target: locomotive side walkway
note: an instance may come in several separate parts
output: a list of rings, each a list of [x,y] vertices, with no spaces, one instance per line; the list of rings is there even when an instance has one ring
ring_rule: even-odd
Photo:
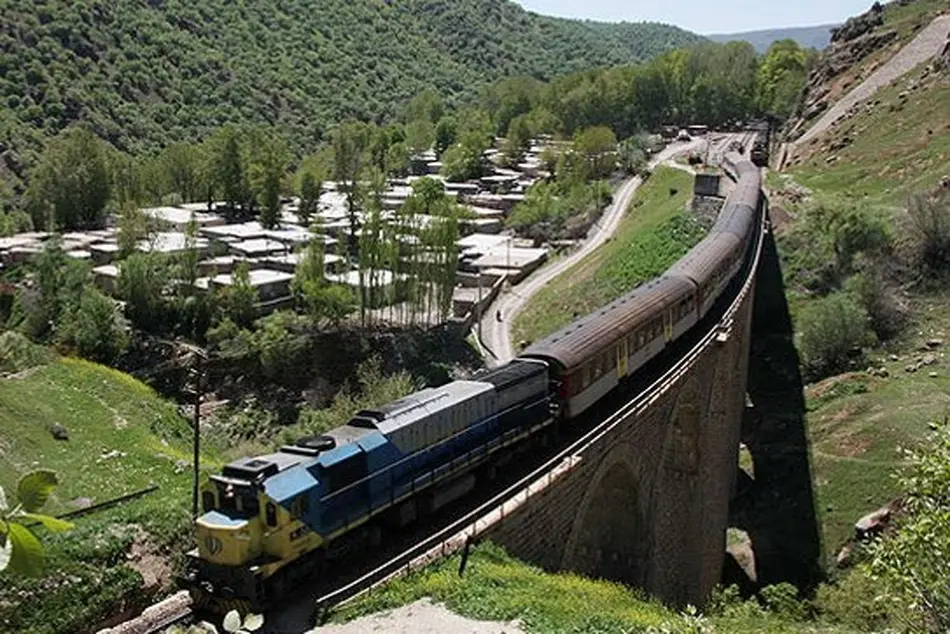
[[[576,251],[540,269],[527,279],[499,297],[485,312],[482,320],[480,344],[488,366],[493,367],[509,362],[514,356],[515,352],[511,339],[511,327],[517,315],[532,297],[551,281],[578,263],[606,242],[616,231],[637,189],[644,181],[639,177],[634,177],[624,182],[615,194],[613,202],[601,218],[592,228],[586,240]],[[708,142],[704,139],[695,139],[687,143],[673,143],[665,148],[651,159],[649,166],[651,170],[661,164],[682,169],[688,168],[671,160],[676,156],[690,152],[702,150]],[[717,155],[723,151],[732,140],[744,140],[744,135],[728,135],[712,142],[711,154]],[[503,321],[497,321],[496,314],[500,310]],[[476,339],[480,338],[476,327]]]

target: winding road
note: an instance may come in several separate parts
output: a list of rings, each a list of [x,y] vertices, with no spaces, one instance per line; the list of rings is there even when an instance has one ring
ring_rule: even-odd
[[[640,177],[634,177],[624,182],[616,192],[613,202],[598,222],[594,224],[583,244],[570,255],[541,268],[520,284],[502,294],[484,313],[480,330],[480,344],[485,350],[484,355],[489,366],[494,367],[506,363],[512,359],[515,353],[512,345],[510,328],[515,318],[532,296],[552,280],[572,267],[608,240],[616,231],[637,189],[643,181]],[[693,151],[703,151],[707,149],[707,139],[695,139],[689,142],[679,142],[669,145],[651,159],[649,165],[651,170],[661,164],[689,170],[686,166],[674,163],[674,157]],[[733,140],[746,141],[747,135],[731,134],[708,140],[713,145],[708,149],[712,156],[720,156]],[[497,321],[496,314],[500,310],[504,321]]]

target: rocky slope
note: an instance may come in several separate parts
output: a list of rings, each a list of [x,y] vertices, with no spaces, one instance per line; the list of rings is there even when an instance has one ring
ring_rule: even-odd
[[[889,62],[915,37],[928,28],[935,17],[947,9],[945,3],[934,0],[899,0],[885,6],[877,3],[866,13],[850,19],[843,25],[832,31],[831,43],[811,70],[797,115],[786,124],[783,136],[787,141],[797,141],[806,135],[815,136],[824,130],[809,131],[838,102]],[[928,31],[928,37],[935,40],[931,46],[921,46],[919,55],[907,55],[902,61],[899,76],[930,57],[932,52],[946,37],[946,32],[940,28]],[[874,86],[867,86],[869,94],[889,83],[895,78],[885,76]]]

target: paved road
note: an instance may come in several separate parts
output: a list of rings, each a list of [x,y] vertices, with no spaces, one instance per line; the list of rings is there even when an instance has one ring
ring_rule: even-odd
[[[616,193],[612,204],[591,230],[586,240],[577,251],[542,268],[510,291],[501,295],[486,311],[481,326],[481,341],[487,350],[486,359],[489,366],[500,365],[510,360],[515,354],[511,339],[510,326],[529,299],[550,281],[570,268],[603,244],[614,234],[642,179],[636,177],[625,181]],[[694,151],[706,151],[706,139],[698,139],[685,143],[674,143],[655,155],[650,162],[651,170],[661,163],[682,169],[687,167],[672,161],[675,156]],[[711,156],[720,156],[731,141],[737,139],[744,140],[747,135],[728,135],[712,140]],[[502,323],[497,321],[495,313],[500,310],[503,317]]]
[[[946,45],[950,34],[950,15],[943,15],[936,18],[894,56],[857,87],[841,99],[812,126],[794,145],[801,146],[823,133],[846,114],[853,106],[869,98],[881,88],[886,86],[921,64],[940,54]]]

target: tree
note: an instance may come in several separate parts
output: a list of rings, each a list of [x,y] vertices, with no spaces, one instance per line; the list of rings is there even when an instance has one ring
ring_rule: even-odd
[[[141,242],[150,240],[155,230],[154,222],[137,205],[127,205],[119,212],[117,240],[119,248],[119,258],[125,258],[132,254]]]
[[[520,115],[512,119],[508,127],[507,136],[504,144],[503,151],[506,161],[510,165],[517,165],[521,160],[525,152],[530,149],[531,143],[532,131],[529,119],[526,115]]]
[[[63,315],[78,303],[81,294],[89,279],[89,267],[84,263],[69,257],[62,249],[58,240],[54,239],[47,243],[44,249],[34,261],[31,272],[36,282],[38,296],[28,301],[24,301],[26,314],[22,327],[29,336],[36,340],[51,339]]]
[[[322,184],[310,170],[304,172],[301,178],[300,191],[300,201],[298,209],[298,217],[302,225],[309,226],[311,219],[319,212],[319,201],[322,191]]]
[[[883,600],[892,606],[893,612],[902,623],[902,630],[917,633],[934,633],[950,631],[950,590],[946,578],[947,553],[950,552],[950,504],[947,494],[950,489],[950,426],[945,422],[940,425],[933,425],[934,433],[920,449],[905,452],[910,466],[899,475],[900,489],[905,492],[895,532],[875,543],[871,549],[871,571],[879,583],[875,588]]]
[[[427,88],[416,95],[407,105],[404,114],[404,121],[408,123],[420,121],[426,121],[433,124],[439,121],[443,114],[444,108],[441,98],[437,91]]]
[[[490,146],[490,140],[486,139],[484,135],[477,132],[468,132],[462,136],[459,142],[448,149],[442,157],[443,166],[442,171],[443,176],[450,181],[464,181],[482,176],[485,171],[485,160],[484,153]]]
[[[126,303],[126,315],[137,328],[149,332],[163,332],[168,325],[166,318],[166,305],[164,293],[171,276],[167,261],[164,255],[151,252],[148,253],[134,253],[119,264],[118,294]]]
[[[636,135],[626,139],[618,145],[618,153],[621,166],[626,173],[633,175],[643,173],[646,169],[648,164],[647,155],[648,140],[642,135]]]
[[[38,513],[46,503],[58,482],[55,473],[49,470],[37,470],[22,476],[17,483],[17,499],[12,509],[1,486],[0,489],[0,572],[8,569],[17,574],[29,576],[41,576],[45,563],[45,554],[42,544],[23,522],[38,522],[50,531],[59,532],[71,529],[73,524],[56,518]]]
[[[755,101],[759,110],[782,118],[789,117],[798,105],[798,99],[807,79],[808,69],[808,54],[793,40],[787,39],[774,42],[759,62],[755,83]]]
[[[83,357],[102,363],[109,364],[115,361],[128,347],[129,339],[116,302],[93,287],[84,287],[77,305],[64,313],[57,334],[57,342],[74,348]]]
[[[95,134],[82,127],[72,127],[62,132],[50,141],[31,177],[31,182],[26,194],[27,202],[35,226],[39,228],[54,227],[61,230],[85,229],[99,227],[104,223],[106,206],[111,196],[111,182],[106,146]]]
[[[366,125],[359,122],[351,121],[339,126],[333,134],[334,168],[334,177],[342,189],[346,198],[350,230],[348,245],[350,255],[355,255],[357,243],[356,231],[358,227],[358,211],[361,198],[361,194],[357,180],[361,173],[365,164],[365,156],[370,134],[370,130]]]
[[[202,163],[206,160],[201,146],[185,143],[173,143],[165,148],[158,157],[157,161],[167,190],[176,195],[179,201],[187,203],[200,199],[203,194],[201,186],[203,180],[202,169]]]
[[[224,198],[228,213],[233,220],[249,212],[246,208],[250,195],[246,167],[237,133],[233,128],[227,127],[220,131],[214,160],[214,179]]]
[[[407,175],[409,171],[411,155],[408,146],[403,142],[396,142],[389,146],[387,154],[386,166],[388,174],[395,177],[403,177]]]
[[[576,165],[576,175],[579,181],[595,180],[609,176],[616,167],[617,159],[617,140],[613,131],[604,126],[597,126],[580,131],[575,135],[572,150],[582,161]]]
[[[457,123],[454,117],[447,115],[438,120],[435,130],[435,150],[437,155],[440,156],[455,142],[457,134]]]
[[[282,181],[286,174],[289,157],[289,150],[285,140],[280,136],[273,133],[262,132],[259,139],[254,143],[255,150],[249,168],[251,185],[256,199],[261,208],[260,223],[264,228],[275,228],[280,224],[281,190]]]
[[[257,290],[251,285],[250,272],[247,262],[239,262],[231,276],[231,284],[221,292],[221,306],[226,317],[231,319],[237,325],[244,328],[250,327],[254,320],[256,311],[255,307],[258,300]]]
[[[415,155],[426,151],[432,148],[435,141],[435,130],[432,123],[427,120],[417,120],[409,123],[406,127],[406,144],[410,152]]]

